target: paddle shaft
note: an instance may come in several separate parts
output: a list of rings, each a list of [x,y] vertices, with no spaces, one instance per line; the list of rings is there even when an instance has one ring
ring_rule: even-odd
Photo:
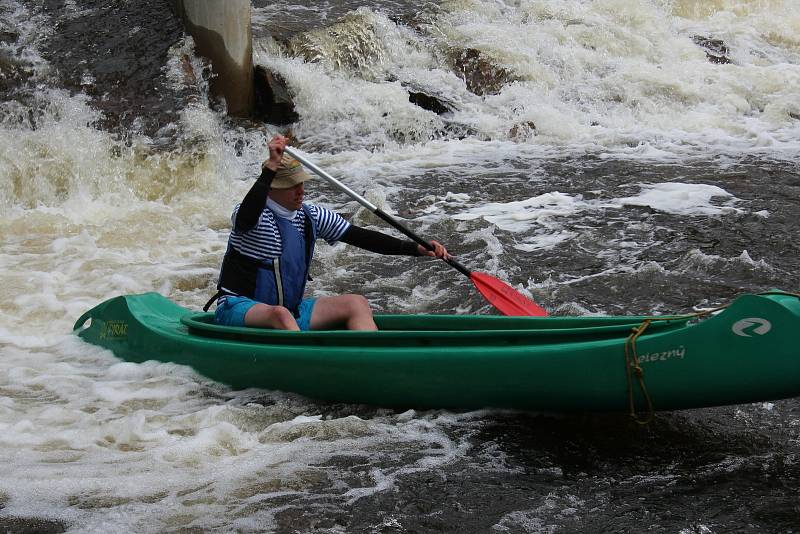
[[[470,279],[476,288],[491,304],[505,315],[522,316],[546,316],[547,312],[543,308],[532,302],[506,283],[483,273],[471,271],[455,260],[442,258],[443,261]],[[284,151],[332,185],[336,187],[358,202],[377,216],[427,250],[434,250],[433,246],[400,222],[367,200],[291,148],[286,147]]]
[[[287,146],[284,151],[332,185],[336,187],[393,227],[423,247],[428,250],[434,250],[434,247],[399,221],[382,210],[319,167],[299,154],[293,149]],[[467,277],[471,278],[471,271],[455,260],[442,258],[443,261]]]

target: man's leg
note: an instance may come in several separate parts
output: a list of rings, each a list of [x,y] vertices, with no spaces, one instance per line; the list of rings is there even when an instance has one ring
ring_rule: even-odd
[[[350,294],[337,296],[321,297],[316,300],[312,312],[310,324],[311,330],[324,330],[344,327],[350,330],[378,330],[373,318],[372,311],[367,300],[361,295]]]
[[[282,306],[273,306],[261,303],[257,303],[250,308],[245,315],[244,321],[246,326],[253,327],[268,328],[284,330],[298,331],[299,329],[296,321],[289,310]]]

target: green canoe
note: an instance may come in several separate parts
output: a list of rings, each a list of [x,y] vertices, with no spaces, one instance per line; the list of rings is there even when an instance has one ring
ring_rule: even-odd
[[[197,314],[155,293],[115,297],[86,312],[74,326],[80,338],[109,349],[121,359],[136,362],[155,360],[188,365],[209,378],[238,389],[253,387],[294,392],[320,400],[398,407],[466,409],[488,407],[551,411],[628,411],[632,402],[636,410],[648,410],[647,398],[658,411],[770,400],[800,395],[800,298],[777,291],[760,295],[742,295],[723,311],[703,317],[683,316],[656,319],[633,341],[631,332],[646,322],[647,317],[522,317],[427,315],[377,315],[378,332],[327,331],[295,332],[215,326],[211,314]],[[636,360],[643,374],[638,380]]]

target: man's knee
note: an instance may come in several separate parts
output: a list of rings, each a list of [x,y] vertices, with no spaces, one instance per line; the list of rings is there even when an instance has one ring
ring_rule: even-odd
[[[297,329],[297,324],[295,319],[291,312],[286,308],[282,306],[273,306],[272,309],[274,320],[276,324],[275,328],[286,329]]]
[[[344,295],[346,299],[347,305],[351,313],[355,314],[372,313],[370,305],[368,301],[364,296],[355,294]]]
[[[251,326],[271,328],[287,330],[299,330],[296,321],[290,311],[286,308],[282,306],[272,306],[264,304],[256,304],[247,314],[245,318],[247,326]]]

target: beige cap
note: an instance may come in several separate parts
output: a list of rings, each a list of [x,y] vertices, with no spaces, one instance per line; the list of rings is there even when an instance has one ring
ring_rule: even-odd
[[[300,162],[286,154],[283,154],[280,164],[272,181],[271,188],[278,189],[288,189],[293,187],[300,183],[304,182],[312,178],[304,169]]]

